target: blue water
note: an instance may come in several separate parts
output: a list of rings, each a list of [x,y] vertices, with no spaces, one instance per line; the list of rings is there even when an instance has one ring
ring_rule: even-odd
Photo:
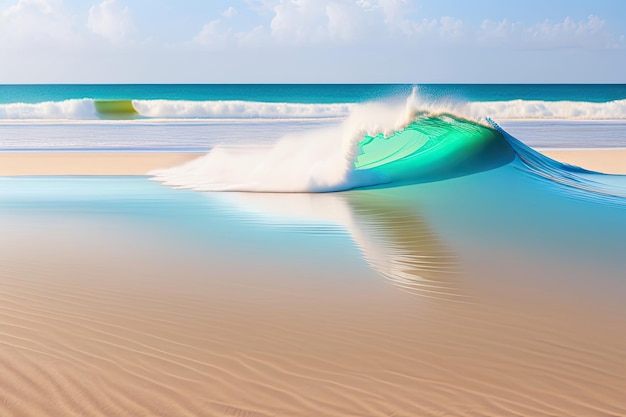
[[[397,187],[326,194],[201,193],[164,187],[143,176],[125,177],[46,177],[0,178],[0,225],[28,228],[30,222],[64,226],[70,231],[84,222],[123,225],[126,232],[156,236],[168,246],[196,254],[207,260],[228,259],[234,262],[244,259],[261,273],[271,265],[288,264],[295,272],[303,268],[321,274],[315,279],[341,281],[380,279],[418,296],[429,296],[428,287],[445,285],[446,290],[437,296],[445,299],[471,295],[463,293],[465,283],[481,281],[486,276],[521,287],[543,286],[563,281],[591,292],[616,291],[601,297],[619,297],[626,289],[623,271],[626,266],[621,245],[626,228],[624,203],[614,204],[573,193],[553,182],[536,180],[521,173],[515,166],[507,165],[497,169],[440,181]]]
[[[445,398],[457,396],[458,375],[469,375],[468,384],[516,394],[522,414],[542,409],[529,407],[513,368],[540,388],[554,383],[565,393],[539,399],[548,412],[574,415],[582,409],[620,411],[620,392],[623,344],[626,257],[623,252],[626,229],[626,176],[601,175],[546,159],[528,147],[528,132],[538,146],[626,146],[626,116],[616,99],[624,99],[624,86],[420,86],[423,100],[453,95],[460,100],[495,100],[506,123],[448,114],[411,112],[408,123],[376,124],[380,115],[394,109],[404,117],[402,102],[413,86],[13,86],[1,91],[12,104],[0,106],[0,149],[47,150],[205,150],[210,153],[193,171],[183,167],[173,178],[190,189],[217,173],[219,186],[234,172],[238,188],[251,191],[251,182],[304,180],[298,193],[207,192],[173,188],[146,176],[66,176],[0,177],[0,282],[9,322],[1,322],[10,353],[47,360],[44,348],[60,346],[57,362],[97,376],[100,368],[91,368],[90,359],[121,370],[122,378],[101,379],[106,387],[122,385],[129,372],[140,376],[139,384],[181,388],[170,404],[202,411],[213,399],[212,386],[228,381],[237,395],[242,367],[270,381],[248,386],[259,391],[261,403],[272,396],[273,383],[279,387],[276,398],[287,398],[292,411],[307,407],[306,395],[329,389],[340,396],[338,416],[363,403],[363,414],[387,414],[397,406],[377,399],[355,401],[356,378],[363,378],[367,390],[381,383],[408,388],[390,400],[417,401],[410,390],[423,375],[404,379],[403,370],[435,369],[435,389]],[[315,193],[328,184],[312,181],[319,174],[341,174],[350,157],[354,168],[378,168],[385,181],[343,192]],[[138,118],[102,119],[93,109],[93,100],[66,101],[82,97],[137,100]],[[599,385],[592,379],[574,379],[582,369],[617,382],[607,385],[616,398],[591,395],[567,409],[561,406],[572,387],[590,392]],[[512,121],[516,115],[549,116],[555,110],[613,117],[619,119]],[[519,405],[491,395],[479,399],[500,414]],[[386,102],[357,117],[359,109],[334,104],[379,99]],[[133,369],[120,360],[129,354],[149,354]],[[13,105],[19,96],[25,101],[55,100],[54,104]],[[287,102],[305,106],[264,106],[253,100]],[[207,387],[207,394],[186,396],[188,386]],[[77,394],[82,398],[101,387],[98,381]],[[69,393],[69,407],[76,411],[84,404]],[[422,404],[440,415],[437,399]],[[586,100],[573,107],[550,100]],[[80,328],[76,335],[54,323]],[[240,411],[240,402],[218,411]],[[194,352],[191,361],[183,357],[184,348]],[[469,391],[460,391],[460,408]],[[224,105],[214,100],[244,100]],[[540,103],[508,102],[522,98]],[[84,350],[90,360],[76,358]],[[216,403],[230,406],[216,396]]]
[[[474,84],[396,84],[366,85],[360,84],[268,85],[262,84],[240,85],[235,84],[231,85],[218,84],[214,85],[151,85],[129,84],[127,85],[0,85],[0,103],[35,103],[87,98],[99,99],[172,100],[231,100],[320,104],[325,103],[352,103],[398,96],[408,95],[414,87],[418,87],[421,94],[431,99],[452,98],[470,101],[528,100],[605,102],[626,99],[626,85],[580,84],[573,85],[517,84],[488,85]]]
[[[0,85],[0,103],[12,103],[16,102],[37,103],[45,101],[57,101],[86,98],[100,99],[183,100],[201,101],[208,100],[235,100],[269,102],[314,103],[354,103],[397,95],[408,95],[411,91],[412,85],[269,85],[227,85],[223,84],[211,85],[132,85]]]
[[[372,102],[398,105],[408,100],[416,101],[415,111],[444,111],[474,120],[490,118],[511,129],[516,137],[531,146],[555,148],[626,147],[626,85],[408,85],[315,84],[310,85],[0,85],[0,150],[149,150],[206,151],[218,145],[267,145],[287,135],[338,125],[351,116],[357,107]],[[128,114],[101,113],[97,105],[104,100],[126,101],[122,108],[137,110]]]

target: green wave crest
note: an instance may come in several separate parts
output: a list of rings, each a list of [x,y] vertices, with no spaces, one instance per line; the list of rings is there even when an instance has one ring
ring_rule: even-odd
[[[516,154],[500,131],[491,127],[450,114],[434,115],[418,114],[408,126],[389,135],[379,134],[372,136],[367,134],[358,145],[359,153],[354,162],[354,170],[359,171],[371,171],[377,175],[387,178],[391,183],[414,182],[427,182],[467,175],[499,167],[514,160]]]

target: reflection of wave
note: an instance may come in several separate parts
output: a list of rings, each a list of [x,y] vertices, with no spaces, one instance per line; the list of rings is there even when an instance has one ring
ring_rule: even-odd
[[[465,296],[457,280],[457,263],[455,254],[441,241],[415,208],[401,200],[390,199],[375,192],[364,191],[344,194],[279,194],[233,193],[207,194],[212,198],[218,198],[230,206],[235,206],[249,214],[254,222],[271,223],[273,227],[294,228],[299,232],[336,233],[338,227],[348,232],[367,262],[373,269],[399,289],[419,296],[457,301],[465,300]]]
[[[388,196],[365,192],[346,193],[344,200],[351,209],[355,227],[350,230],[353,239],[362,251],[364,259],[378,272],[402,290],[425,297],[443,298],[458,301],[464,299],[457,278],[457,264],[456,255],[451,251],[413,207],[400,201],[389,200]]]

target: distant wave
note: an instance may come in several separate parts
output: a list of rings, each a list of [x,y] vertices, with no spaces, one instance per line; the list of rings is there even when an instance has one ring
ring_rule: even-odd
[[[292,103],[275,103],[240,101],[182,101],[160,100],[138,100],[132,102],[142,116],[158,118],[233,118],[237,119],[256,118],[279,119],[325,118],[342,117],[347,116],[354,105],[350,104],[314,104]]]
[[[172,100],[97,100],[86,98],[36,103],[18,103],[0,104],[0,120],[9,121],[32,120],[85,120],[149,118],[160,119],[286,119],[347,118],[354,108],[361,105],[346,103],[314,104],[298,103],[275,103],[244,101],[194,101]],[[500,121],[511,120],[626,120],[626,100],[620,100],[600,103],[590,102],[513,100],[493,102],[420,102],[417,108],[436,113],[448,112],[476,120],[490,118]]]
[[[341,103],[333,104],[273,103],[241,101],[193,101],[171,100],[97,100],[84,98],[53,102],[0,104],[0,120],[77,120],[126,119],[134,117],[143,119],[147,118],[164,119],[296,119],[339,118],[346,117],[354,105]]]
[[[88,99],[71,99],[57,102],[52,101],[39,103],[18,103],[0,104],[0,120],[73,120],[98,119],[98,114],[95,108],[94,100]]]
[[[499,120],[526,119],[535,120],[539,119],[572,120],[621,120],[626,119],[626,100],[619,100],[601,103],[591,102],[561,101],[517,100],[510,101],[486,102],[475,102],[457,106],[451,106],[453,110],[458,110],[465,114],[464,107],[467,106],[467,115],[474,118],[490,117]]]

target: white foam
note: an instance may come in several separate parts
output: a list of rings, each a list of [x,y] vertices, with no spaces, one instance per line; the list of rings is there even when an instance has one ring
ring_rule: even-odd
[[[196,101],[148,100],[134,100],[133,105],[142,116],[161,118],[189,118],[234,119],[297,119],[346,117],[349,113],[354,104],[314,104],[292,103],[275,103],[240,101]]]
[[[475,119],[489,117],[499,120],[615,120],[626,119],[626,100],[619,100],[601,103],[568,101],[511,100],[513,101],[481,102],[474,102],[452,106],[452,110],[460,111]]]
[[[63,101],[51,101],[39,103],[18,103],[0,104],[0,119],[9,120],[76,120],[93,119],[97,118],[97,114],[95,110],[94,101],[90,99],[72,99]]]
[[[450,100],[427,100],[420,96],[418,88],[414,88],[410,98],[411,104],[416,111],[424,111],[435,114],[450,113],[475,121],[484,122],[488,117],[495,120],[518,121],[534,121],[549,120],[572,121],[613,121],[626,120],[626,99],[606,102],[554,101],[524,100],[469,102]]]
[[[241,101],[196,101],[174,100],[134,100],[133,105],[141,116],[158,120],[176,120],[181,122],[195,120],[256,120],[267,119],[272,120],[333,119],[349,117],[354,108],[363,105],[344,103],[318,104],[292,103],[276,103]],[[488,117],[498,120],[626,120],[626,100],[619,100],[601,103],[566,101],[513,100],[509,101],[483,102],[429,101],[421,99],[415,89],[412,99],[415,108],[435,113],[449,112],[476,120],[481,120]],[[94,100],[85,98],[53,102],[0,104],[0,122],[26,120],[51,122],[57,120],[70,121],[99,120],[94,104]]]
[[[372,176],[375,174],[353,170],[358,142],[367,134],[390,133],[406,126],[413,116],[412,108],[407,100],[406,104],[393,106],[373,103],[355,106],[351,114],[340,126],[285,136],[271,146],[251,148],[233,148],[218,146],[202,157],[180,167],[152,172],[155,179],[171,186],[206,191],[302,192],[323,192],[344,190],[360,186],[384,183],[388,179]]]
[[[134,100],[133,105],[141,116],[163,120],[216,119],[244,120],[249,119],[260,119],[283,120],[338,118],[346,117],[354,105],[341,103],[333,104],[275,103],[236,101],[194,101],[172,100]],[[39,103],[16,103],[0,104],[0,120],[9,121],[31,120],[35,121],[76,120],[99,120],[98,114],[95,109],[94,100],[85,98],[60,101],[51,101]]]

